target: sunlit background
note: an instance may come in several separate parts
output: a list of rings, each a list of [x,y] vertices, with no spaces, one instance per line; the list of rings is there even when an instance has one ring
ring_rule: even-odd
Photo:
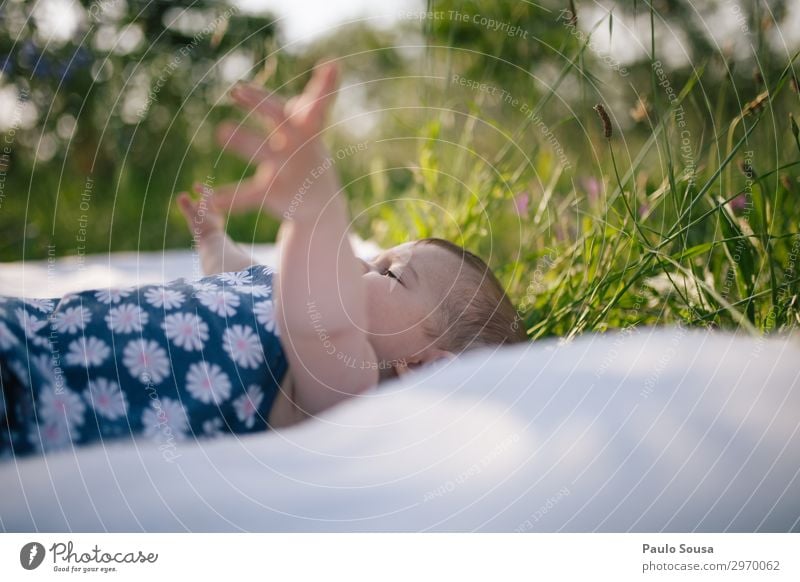
[[[792,63],[800,44],[800,3],[715,1],[537,2],[371,0],[239,0],[228,2],[145,0],[4,0],[0,6],[0,230],[0,259],[8,261],[124,250],[152,251],[190,246],[190,237],[173,197],[196,181],[215,184],[242,179],[250,171],[245,163],[219,151],[212,134],[220,119],[242,117],[229,106],[225,93],[238,80],[259,83],[288,95],[303,87],[313,63],[322,58],[339,58],[343,77],[328,137],[332,151],[348,151],[337,164],[358,234],[385,245],[425,236],[441,236],[460,242],[487,259],[525,312],[532,337],[663,321],[773,329],[796,324],[798,283],[793,247],[798,223],[798,141],[788,114],[799,115],[797,85]],[[272,242],[279,224],[270,217],[253,214],[230,218],[229,231],[238,241]],[[601,102],[609,113],[613,135],[609,142],[593,106]]]

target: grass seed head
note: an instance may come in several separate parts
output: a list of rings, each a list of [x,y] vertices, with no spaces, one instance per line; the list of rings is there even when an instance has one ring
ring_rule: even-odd
[[[597,104],[592,108],[596,111],[602,122],[603,126],[604,135],[606,139],[610,139],[612,136],[612,126],[611,121],[607,112],[602,104]]]
[[[752,164],[749,160],[739,160],[738,165],[739,169],[746,178],[751,179],[756,179],[756,173],[754,168]]]
[[[756,113],[762,109],[765,103],[769,97],[769,91],[764,91],[746,105],[742,112],[742,117],[746,116],[752,113]]]

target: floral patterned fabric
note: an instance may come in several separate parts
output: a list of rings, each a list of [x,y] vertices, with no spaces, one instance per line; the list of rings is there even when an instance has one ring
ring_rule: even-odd
[[[213,437],[224,432],[243,433],[268,429],[266,420],[288,366],[279,339],[279,331],[273,316],[272,271],[269,267],[254,265],[246,270],[207,277],[191,283],[180,280],[163,285],[85,291],[54,300],[0,297],[0,379],[3,397],[0,403],[0,458],[58,449],[107,439],[142,434],[166,448],[193,437]]]

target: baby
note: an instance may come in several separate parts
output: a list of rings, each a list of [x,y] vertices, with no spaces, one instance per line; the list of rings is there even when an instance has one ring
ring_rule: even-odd
[[[368,261],[356,258],[348,241],[348,217],[344,196],[321,139],[325,115],[335,94],[337,71],[333,62],[318,66],[303,93],[287,101],[252,86],[239,85],[230,93],[235,103],[267,125],[266,135],[237,123],[222,123],[216,135],[222,146],[258,166],[252,179],[204,192],[198,201],[183,192],[177,199],[193,233],[206,277],[196,282],[176,281],[160,286],[88,291],[55,300],[0,299],[0,376],[4,397],[0,407],[0,456],[53,449],[141,432],[156,439],[166,454],[178,439],[229,432],[239,433],[290,426],[408,370],[476,347],[525,341],[515,310],[496,278],[479,257],[445,240],[433,238],[403,243]],[[282,220],[278,238],[281,253],[278,273],[259,265],[225,234],[221,210],[263,209]]]

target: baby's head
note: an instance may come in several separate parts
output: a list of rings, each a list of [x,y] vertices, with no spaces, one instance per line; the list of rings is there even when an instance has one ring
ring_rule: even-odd
[[[367,287],[368,333],[380,364],[382,377],[403,373],[408,369],[444,357],[448,357],[473,348],[525,341],[527,337],[514,308],[501,285],[483,260],[459,246],[442,239],[428,238],[399,245],[385,251],[369,261],[361,260],[364,270],[362,275]]]

